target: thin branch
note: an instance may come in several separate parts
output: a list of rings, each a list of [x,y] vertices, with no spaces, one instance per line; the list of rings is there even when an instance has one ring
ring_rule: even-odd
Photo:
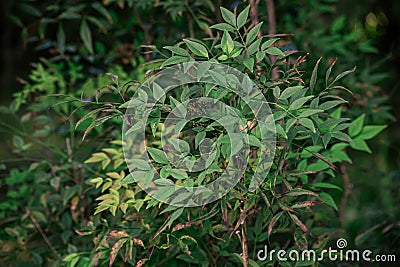
[[[273,0],[266,0],[267,9],[268,17],[268,30],[269,36],[274,36],[276,33],[276,25],[275,10],[275,6]],[[278,69],[279,68],[275,67],[272,70],[272,78],[275,80],[279,78]],[[272,63],[274,63],[276,59],[276,56],[272,55],[270,55],[271,64]]]
[[[241,230],[241,237],[242,255],[243,267],[248,267],[248,246],[247,242],[246,227],[246,223],[244,220]]]
[[[258,18],[258,5],[260,0],[249,0],[250,8],[250,19],[251,21],[253,26],[257,25],[259,23]]]
[[[339,218],[341,223],[343,223],[345,218],[345,213],[348,200],[349,196],[350,196],[353,185],[351,183],[347,172],[347,168],[345,163],[341,163],[340,166],[340,170],[342,174],[343,178],[344,185],[344,189],[343,196],[341,201]]]
[[[39,223],[33,215],[28,207],[26,207],[26,212],[29,217],[34,224],[36,228],[46,243],[54,254],[58,257],[60,257],[60,256],[56,250],[53,246],[48,238],[41,227]]]

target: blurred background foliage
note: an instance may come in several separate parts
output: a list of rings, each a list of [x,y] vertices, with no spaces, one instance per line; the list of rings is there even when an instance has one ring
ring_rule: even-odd
[[[76,229],[91,228],[88,219],[94,211],[94,199],[98,193],[92,190],[86,179],[100,172],[83,163],[96,149],[120,137],[119,130],[111,126],[122,122],[114,118],[88,132],[84,131],[90,125],[85,121],[75,129],[76,122],[86,114],[75,100],[91,101],[94,95],[101,95],[113,101],[112,88],[104,88],[113,76],[103,75],[110,72],[123,79],[143,81],[148,73],[155,68],[158,57],[154,51],[185,37],[207,38],[214,36],[208,25],[222,21],[219,6],[234,9],[248,4],[237,1],[122,0],[87,1],[79,0],[55,1],[5,0],[1,2],[1,91],[1,132],[0,231],[0,262],[17,264],[22,267],[24,262],[33,262],[39,266],[50,264],[53,257],[91,249],[92,238],[81,232],[81,237],[76,238]],[[345,169],[343,180],[332,181],[346,190],[332,193],[341,210],[331,223],[338,228],[337,237],[346,237],[353,247],[373,249],[377,253],[394,253],[400,242],[400,215],[399,211],[400,193],[400,125],[396,122],[400,116],[397,106],[400,102],[398,74],[400,70],[400,39],[400,1],[281,0],[277,1],[248,1],[257,4],[256,20],[265,21],[263,26],[269,34],[283,34],[278,46],[285,50],[298,50],[308,55],[304,68],[306,75],[311,75],[315,62],[322,56],[321,64],[325,69],[337,59],[335,74],[356,66],[356,72],[345,79],[342,84],[352,90],[351,110],[346,114],[354,118],[366,113],[366,124],[389,124],[388,128],[369,144],[373,154],[350,151],[353,164]],[[109,223],[122,220],[110,217],[106,222],[97,218],[95,224],[107,228]],[[83,135],[87,135],[90,141],[81,141]]]

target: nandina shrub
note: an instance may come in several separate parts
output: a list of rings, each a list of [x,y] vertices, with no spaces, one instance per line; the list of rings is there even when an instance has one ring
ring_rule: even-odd
[[[89,180],[100,194],[94,220],[98,221],[101,215],[104,225],[95,238],[95,247],[90,256],[92,264],[113,264],[118,258],[130,264],[156,266],[177,266],[186,265],[216,266],[231,264],[249,266],[278,264],[291,266],[275,257],[263,259],[256,256],[268,243],[268,249],[302,250],[311,249],[321,251],[335,235],[338,225],[331,221],[337,215],[338,207],[331,193],[342,189],[333,182],[340,175],[339,164],[351,161],[346,152],[348,148],[370,151],[365,141],[379,133],[385,126],[364,126],[364,115],[354,120],[342,116],[342,108],[350,109],[346,100],[336,94],[338,90],[351,91],[337,84],[342,78],[352,73],[354,68],[331,78],[333,63],[326,71],[325,87],[317,86],[318,60],[312,72],[310,81],[303,81],[301,65],[307,56],[290,50],[283,51],[275,45],[278,38],[261,35],[261,23],[252,26],[248,21],[248,7],[237,15],[224,8],[220,8],[224,22],[211,26],[216,32],[216,37],[204,40],[186,39],[174,46],[163,47],[171,53],[162,62],[159,69],[150,74],[150,84],[132,84],[114,74],[111,87],[121,95],[122,104],[109,103],[108,116],[120,116],[124,112],[124,139],[111,141],[110,145],[96,152],[85,163],[98,164],[101,174]],[[270,108],[270,117],[273,122],[275,153],[268,165],[269,172],[259,179],[254,191],[250,184],[256,172],[257,160],[266,145],[261,125],[254,111],[240,92],[229,88],[230,77],[212,69],[214,64],[222,64],[242,73],[254,83]],[[191,190],[216,180],[236,157],[243,157],[248,163],[237,183],[228,193],[209,203],[202,205],[189,205]],[[197,114],[194,107],[186,103],[204,97],[219,100],[234,112],[213,119],[208,115],[187,119],[188,114]],[[208,77],[214,84],[206,83],[204,79],[196,83],[176,86],[170,90],[162,89],[167,85],[157,82],[158,73],[177,69],[185,73],[196,73],[197,77]],[[202,156],[201,144],[208,144],[212,161],[205,164],[206,168],[194,171],[191,163]],[[247,137],[232,138],[225,126],[239,122],[240,133]],[[184,166],[171,161],[170,149],[180,152],[181,159],[190,164]],[[129,149],[136,146],[141,147],[147,161],[129,154]],[[92,112],[81,119],[95,118],[91,126],[101,122],[102,112]],[[65,261],[71,264],[80,261],[81,255],[76,253],[66,257]],[[139,129],[144,131],[143,139],[126,138]],[[165,131],[174,133],[170,143],[161,139]],[[175,120],[166,127],[170,116],[181,118],[181,122]],[[248,146],[247,154],[240,154],[243,145]],[[185,186],[187,191],[182,191],[176,186]],[[204,109],[214,109],[211,104]],[[272,72],[279,74],[272,79]],[[150,98],[155,102],[148,104]],[[245,83],[245,77],[240,82]]]

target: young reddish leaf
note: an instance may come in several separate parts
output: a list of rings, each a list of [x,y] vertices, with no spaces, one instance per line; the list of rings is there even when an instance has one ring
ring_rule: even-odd
[[[290,216],[293,222],[300,227],[300,229],[311,236],[313,236],[312,234],[305,224],[302,222],[301,221],[297,216],[291,213],[289,213]]]
[[[269,238],[273,229],[273,228],[277,222],[284,212],[285,211],[280,211],[282,212],[277,213],[271,220],[268,226],[268,238]]]

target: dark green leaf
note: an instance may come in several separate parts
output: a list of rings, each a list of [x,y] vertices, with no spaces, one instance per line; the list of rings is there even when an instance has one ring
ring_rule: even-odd
[[[183,40],[188,47],[195,55],[208,58],[208,53],[207,48],[203,45],[197,42],[186,39],[183,39]]]
[[[80,36],[85,46],[92,55],[94,53],[93,49],[92,36],[91,31],[86,21],[87,20],[83,20],[80,27]]]

